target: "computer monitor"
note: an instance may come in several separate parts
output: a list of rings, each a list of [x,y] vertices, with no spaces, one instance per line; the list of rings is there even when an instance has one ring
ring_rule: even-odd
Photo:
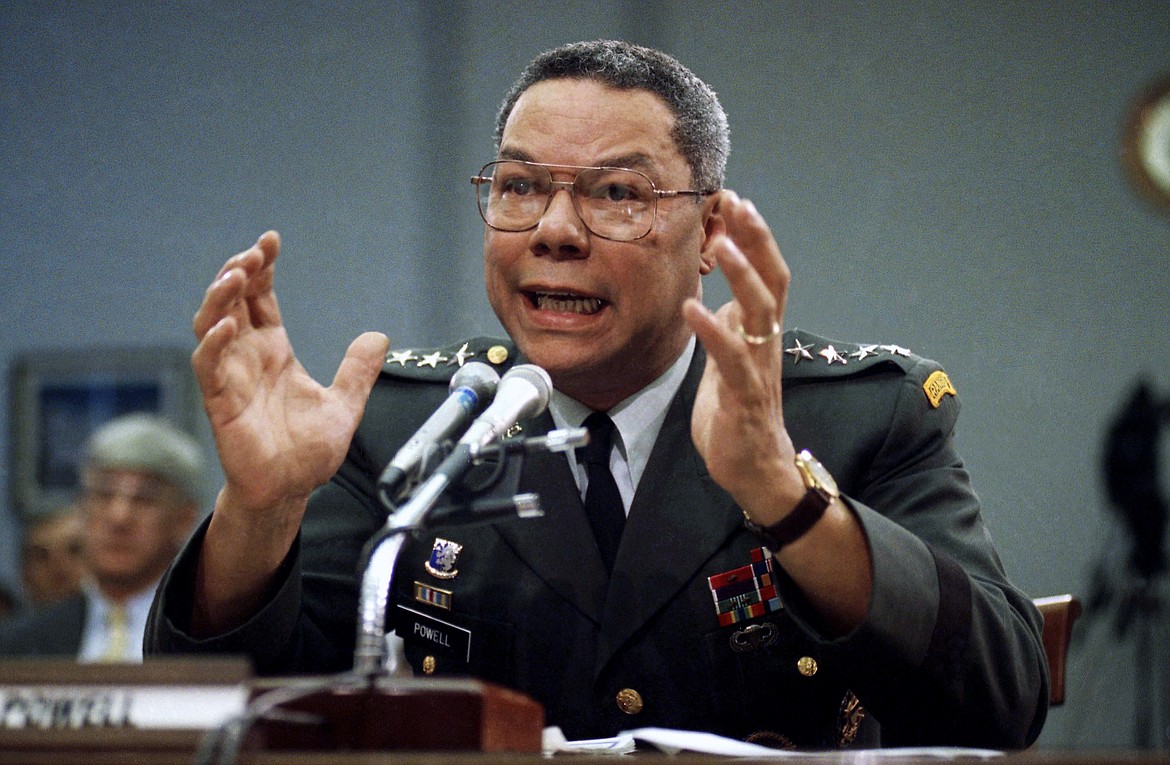
[[[199,432],[200,403],[187,349],[155,347],[151,348],[129,348],[29,351],[13,359],[10,380],[10,487],[14,508],[24,518],[33,518],[73,501],[76,495],[79,469],[86,440],[97,427],[117,416],[137,411],[156,412],[194,435]]]

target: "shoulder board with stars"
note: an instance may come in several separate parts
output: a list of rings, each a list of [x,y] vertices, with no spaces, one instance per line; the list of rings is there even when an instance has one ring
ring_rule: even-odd
[[[387,353],[381,374],[412,379],[448,381],[458,368],[471,361],[486,363],[502,374],[516,362],[517,350],[511,340],[488,337],[477,337],[436,348],[392,349]]]
[[[783,334],[784,373],[785,377],[811,377],[844,376],[857,373],[879,364],[892,364],[906,371],[922,360],[907,348],[893,343],[843,343],[798,330],[791,330]]]

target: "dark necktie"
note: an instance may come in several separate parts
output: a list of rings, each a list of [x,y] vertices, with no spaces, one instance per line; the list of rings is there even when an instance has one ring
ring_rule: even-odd
[[[585,500],[585,510],[607,570],[612,570],[625,519],[624,507],[620,493],[609,467],[609,458],[613,443],[614,423],[605,413],[593,412],[583,423],[590,433],[590,441],[586,446],[577,450],[577,459],[586,466],[588,481]]]

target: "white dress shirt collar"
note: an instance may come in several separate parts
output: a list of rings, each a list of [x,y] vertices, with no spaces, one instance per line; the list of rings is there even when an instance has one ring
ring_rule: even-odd
[[[644,388],[619,403],[608,412],[615,425],[618,434],[611,459],[611,469],[628,513],[634,493],[644,471],[671,402],[677,393],[687,372],[695,351],[696,341],[693,335],[679,357],[665,372]],[[549,406],[556,428],[578,427],[592,411],[585,405],[554,389]],[[583,497],[586,487],[585,470],[577,462],[574,454],[570,452],[566,455]]]

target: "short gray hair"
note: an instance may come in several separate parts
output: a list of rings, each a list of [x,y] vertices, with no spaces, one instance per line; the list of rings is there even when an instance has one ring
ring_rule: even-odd
[[[85,467],[89,469],[116,469],[137,470],[154,475],[175,487],[189,501],[199,504],[203,461],[203,452],[196,440],[161,416],[144,413],[135,413],[113,419],[100,427],[91,435],[86,448]]]
[[[690,166],[694,185],[703,191],[722,188],[730,145],[727,117],[714,91],[676,59],[660,51],[621,41],[599,40],[569,44],[540,54],[526,67],[507,93],[497,116],[495,142],[498,151],[506,122],[520,96],[530,87],[542,81],[562,78],[595,80],[616,89],[642,89],[657,95],[667,104],[675,118],[673,137],[681,153]]]

